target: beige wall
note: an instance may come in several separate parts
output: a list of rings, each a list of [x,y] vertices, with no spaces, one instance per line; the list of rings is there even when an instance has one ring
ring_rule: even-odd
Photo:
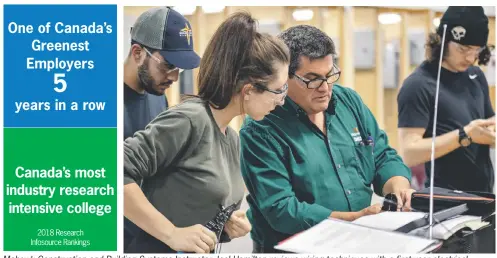
[[[196,51],[201,55],[209,42],[210,38],[218,27],[229,14],[239,10],[249,11],[259,22],[274,21],[280,23],[282,29],[299,24],[310,24],[318,27],[340,43],[340,67],[342,71],[340,83],[357,91],[378,120],[379,124],[387,132],[391,144],[394,148],[398,146],[397,139],[397,105],[396,100],[398,89],[384,89],[382,78],[382,46],[392,40],[401,40],[401,65],[400,69],[401,81],[413,71],[414,67],[409,64],[407,52],[407,28],[416,28],[423,29],[426,33],[434,28],[432,18],[442,14],[424,10],[411,11],[399,9],[389,10],[372,7],[356,7],[349,10],[338,7],[309,7],[315,12],[312,21],[302,22],[294,21],[291,14],[295,7],[227,7],[224,12],[215,14],[204,14],[199,6],[194,14],[186,18],[191,22],[194,33],[194,42]],[[352,48],[353,44],[352,31],[356,28],[369,28],[377,32],[376,52],[377,58],[376,68],[369,70],[354,70]],[[389,11],[394,11],[402,14],[403,22],[393,25],[382,25],[378,23],[377,14]],[[166,93],[171,103],[176,104],[179,100],[179,88],[176,84]],[[149,7],[124,7],[125,15],[137,16]],[[490,29],[489,44],[495,44],[495,17],[490,17]],[[239,128],[241,120],[236,118],[231,124],[235,129]],[[495,87],[490,88],[492,102],[495,108]],[[196,68],[194,74],[199,73]]]
[[[495,25],[495,17],[494,17],[490,19],[489,20],[489,30],[490,30],[488,42],[490,43],[488,44],[493,44],[495,47],[496,42],[496,38],[495,31],[496,30]],[[490,94],[494,110],[496,109],[496,90],[495,85],[492,85],[490,88]]]

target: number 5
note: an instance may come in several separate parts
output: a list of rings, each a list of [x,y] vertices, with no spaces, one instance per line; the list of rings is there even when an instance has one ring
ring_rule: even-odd
[[[55,75],[54,73],[54,84],[62,84],[62,88],[58,89],[60,88],[55,87],[54,90],[59,93],[64,92],[66,90],[67,86],[67,84],[65,80],[61,78],[65,77],[65,74],[60,73],[56,73]]]

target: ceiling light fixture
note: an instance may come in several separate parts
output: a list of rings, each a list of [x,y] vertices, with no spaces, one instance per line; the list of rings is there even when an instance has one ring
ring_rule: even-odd
[[[390,24],[394,24],[399,23],[402,19],[400,15],[396,13],[382,13],[378,15],[378,20],[381,24],[385,25]]]
[[[300,10],[295,10],[292,14],[294,20],[299,21],[305,21],[312,20],[313,16],[313,11],[309,9],[298,9]]]
[[[225,7],[225,6],[210,5],[208,6],[202,6],[202,8],[203,12],[208,14],[215,13],[219,13],[223,11]]]

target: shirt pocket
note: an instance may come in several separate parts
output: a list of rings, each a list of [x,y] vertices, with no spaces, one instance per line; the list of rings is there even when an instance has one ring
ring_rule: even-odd
[[[374,178],[376,168],[375,167],[373,148],[373,146],[361,145],[351,146],[343,147],[342,152],[343,159],[348,171],[350,171],[352,178],[356,177],[360,180],[366,185],[370,185]]]

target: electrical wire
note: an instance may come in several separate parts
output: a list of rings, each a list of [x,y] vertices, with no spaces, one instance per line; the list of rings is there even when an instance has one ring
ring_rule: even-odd
[[[438,71],[435,98],[434,116],[433,123],[432,139],[431,154],[431,162],[430,185],[430,210],[429,214],[430,220],[430,228],[429,232],[430,240],[432,239],[433,229],[433,193],[434,183],[435,149],[435,143],[437,123],[437,115],[439,91],[440,83],[441,69],[443,57],[445,39],[447,24],[443,24],[443,32],[441,50]]]

